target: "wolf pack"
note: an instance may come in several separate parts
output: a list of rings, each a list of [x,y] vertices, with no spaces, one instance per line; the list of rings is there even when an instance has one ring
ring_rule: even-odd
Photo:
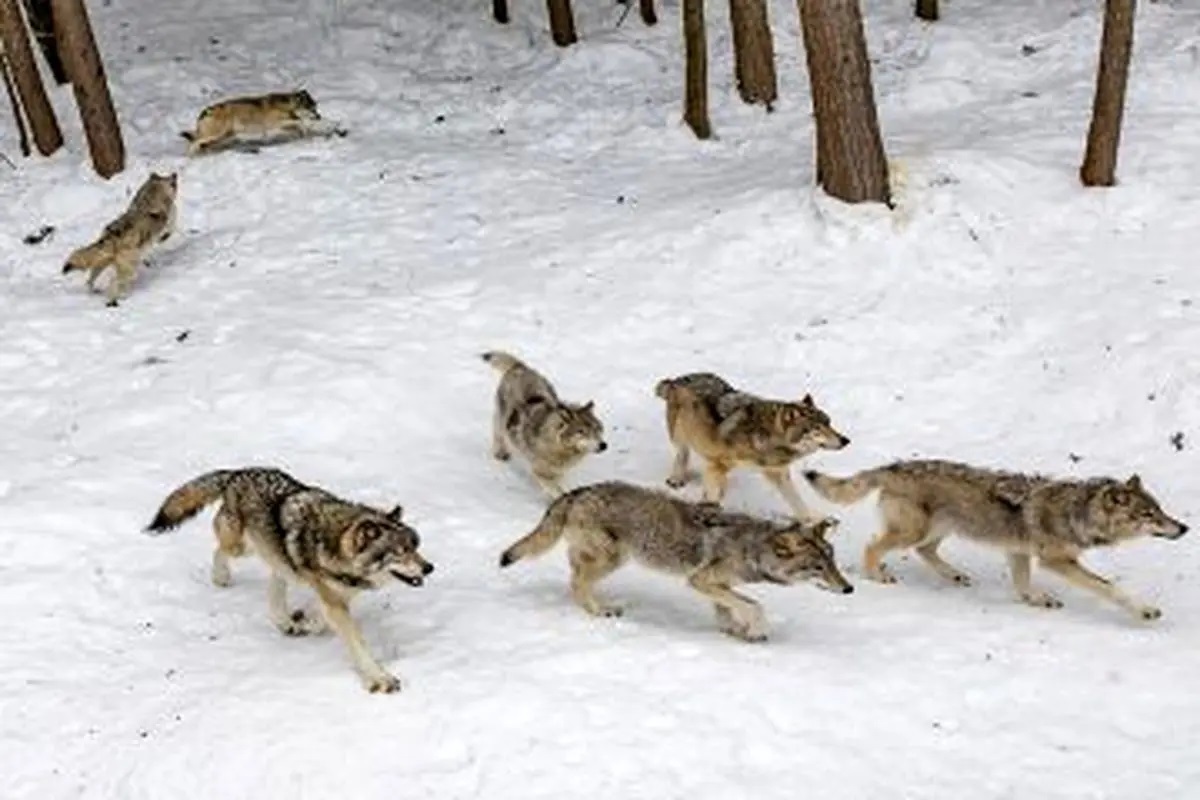
[[[711,603],[719,630],[741,641],[762,642],[769,633],[761,605],[738,589],[746,584],[811,585],[830,592],[850,595],[854,589],[839,568],[834,549],[838,519],[812,513],[794,484],[793,465],[820,450],[841,451],[851,443],[809,393],[798,400],[766,398],[738,388],[716,374],[702,372],[661,379],[653,389],[665,406],[666,433],[675,451],[664,490],[612,479],[567,490],[564,478],[586,457],[606,451],[605,427],[593,402],[566,402],[543,374],[509,353],[494,351],[481,356],[499,375],[492,420],[491,455],[504,463],[517,453],[550,503],[532,531],[499,552],[499,568],[543,555],[565,540],[571,600],[588,615],[618,617],[623,607],[598,597],[597,584],[629,561],[676,576]],[[884,560],[895,551],[909,551],[945,581],[966,587],[971,578],[938,553],[943,540],[956,534],[1004,553],[1016,598],[1046,610],[1063,606],[1058,597],[1033,585],[1033,564],[1148,621],[1161,617],[1160,609],[1139,601],[1081,563],[1084,552],[1143,537],[1179,539],[1189,527],[1165,513],[1139,476],[1072,478],[998,470],[942,460],[903,460],[843,477],[805,470],[802,477],[818,496],[835,505],[852,505],[876,494],[882,527],[863,549],[861,573],[884,585],[898,581]],[[216,503],[211,580],[218,588],[232,585],[231,560],[253,552],[268,566],[267,601],[269,621],[286,636],[316,635],[330,629],[344,642],[357,675],[369,692],[397,692],[401,682],[374,657],[349,609],[355,596],[396,582],[422,587],[435,568],[420,552],[421,536],[405,519],[401,504],[386,510],[343,498],[272,467],[215,469],[171,491],[146,530],[154,534],[169,531]],[[109,306],[126,296],[147,253],[174,230],[178,176],[151,173],[122,214],[105,227],[97,241],[72,253],[62,271],[88,270],[88,288],[110,267],[115,271],[107,292]],[[194,131],[185,133],[191,156],[251,141],[346,134],[323,120],[310,93],[301,91],[225,100],[201,111]],[[727,509],[724,503],[730,473],[740,469],[756,470],[778,493],[790,512],[784,516],[757,515]],[[295,585],[315,592],[320,614],[292,608],[287,591]],[[701,498],[688,500],[680,493],[699,478]],[[690,467],[693,454],[704,464],[699,474]]]

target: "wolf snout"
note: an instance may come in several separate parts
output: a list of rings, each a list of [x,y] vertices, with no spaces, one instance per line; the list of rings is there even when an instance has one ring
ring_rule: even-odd
[[[62,266],[61,274],[67,274],[72,271],[74,267],[73,267],[72,263],[68,261]]]
[[[596,445],[596,452],[599,453],[605,452],[608,448],[607,442],[601,441]]]
[[[853,585],[847,584],[842,588],[841,593],[844,594],[849,594],[854,593],[854,589]]]
[[[423,575],[428,575],[432,573],[435,568],[433,564],[426,562],[422,567],[422,571]]]
[[[843,448],[849,445],[851,441],[849,438],[844,435],[839,434],[838,441],[839,449]]]

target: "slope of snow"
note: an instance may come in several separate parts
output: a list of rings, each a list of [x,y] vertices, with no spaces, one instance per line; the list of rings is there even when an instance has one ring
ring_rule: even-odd
[[[710,8],[715,141],[697,144],[678,122],[681,75],[676,2],[652,30],[606,3],[576,3],[581,44],[560,52],[545,31],[544,4],[517,0],[511,26],[493,25],[482,1],[263,3],[114,0],[91,9],[128,139],[130,170],[105,184],[84,163],[69,92],[54,90],[71,151],[0,170],[0,739],[2,798],[669,798],[1176,798],[1200,788],[1200,700],[1192,687],[1200,660],[1200,563],[1193,540],[1140,542],[1088,560],[1166,613],[1149,626],[1039,574],[1068,604],[1052,614],[1015,603],[1000,556],[953,541],[946,554],[977,578],[972,588],[945,587],[922,565],[898,558],[899,587],[867,583],[857,564],[875,523],[869,504],[845,511],[837,551],[856,595],[756,586],[774,631],[768,644],[745,646],[717,633],[707,606],[679,583],[630,566],[603,586],[630,607],[623,620],[590,620],[568,603],[562,552],[499,573],[497,553],[536,522],[545,504],[526,475],[487,456],[493,375],[476,357],[485,348],[511,348],[548,373],[568,399],[595,399],[613,447],[571,476],[573,484],[614,476],[659,485],[670,461],[655,380],[690,369],[711,369],[767,395],[814,394],[854,445],[811,462],[838,473],[915,453],[1066,474],[1141,474],[1172,514],[1196,522],[1200,432],[1200,164],[1200,13],[1183,2],[1142,3],[1117,190],[1085,193],[1075,179],[1090,107],[1100,3],[951,3],[933,27],[910,20],[907,2],[865,4],[888,153],[904,175],[896,214],[842,207],[811,193],[811,121],[794,3],[772,4],[783,99],[772,116],[741,105],[733,91],[725,8]],[[373,650],[407,682],[396,697],[363,693],[336,638],[285,640],[267,623],[262,566],[239,561],[229,591],[208,584],[209,514],[165,539],[138,534],[168,490],[204,469],[270,462],[350,498],[406,505],[438,570],[427,586],[364,597],[355,608]],[[98,232],[150,169],[181,171],[180,231],[117,311],[58,273],[67,252]],[[305,84],[351,136],[186,162],[177,133],[214,97]],[[730,505],[774,514],[784,507],[755,475],[735,475]],[[58,228],[48,243],[27,247],[20,238],[46,223]],[[15,133],[2,127],[0,151],[16,157]]]

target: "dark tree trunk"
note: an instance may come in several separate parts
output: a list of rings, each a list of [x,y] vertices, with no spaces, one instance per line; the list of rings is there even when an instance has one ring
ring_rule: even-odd
[[[105,179],[123,171],[125,164],[125,150],[118,121],[109,90],[102,62],[99,55],[83,0],[53,0],[53,15],[57,37],[68,77],[73,87],[94,168]]]
[[[28,131],[12,79],[10,73],[8,62],[2,51],[0,51],[0,71],[10,103],[15,125],[17,129],[19,140],[19,145],[22,155],[28,157],[32,153],[30,144]]]
[[[773,41],[768,16],[766,0],[729,0],[733,43],[735,54],[735,76],[740,97],[748,104],[762,103],[770,112],[777,97],[777,80],[774,61]]]
[[[569,0],[547,0],[547,4],[551,31],[554,42],[561,47],[569,46],[577,41],[572,9]]]
[[[654,0],[639,0],[639,9],[641,17],[644,23],[649,26],[655,25],[658,21],[654,6]]]
[[[1106,4],[1092,116],[1088,132],[1084,158],[1080,171],[1081,183],[1089,187],[1114,185],[1134,28],[1136,0],[1106,0]]]
[[[36,149],[43,155],[50,155],[63,145],[63,138],[36,65],[22,13],[16,0],[0,0],[0,36],[10,73],[31,131]]]
[[[930,22],[939,20],[939,0],[915,0],[915,7],[914,12],[917,17]]]
[[[53,20],[50,0],[23,0],[30,28],[53,78],[58,86],[68,82],[63,64],[59,53],[54,31]]]
[[[493,0],[492,7],[492,11],[494,19],[497,23],[505,24],[509,23],[510,19],[508,0]]]
[[[704,16],[704,0],[683,0],[683,28],[686,66],[685,87],[684,119],[699,139],[709,139],[712,135],[711,125],[708,114],[707,85],[707,46]]]
[[[848,203],[890,201],[887,163],[878,122],[859,0],[798,0],[811,88],[817,143],[817,181],[831,195]]]

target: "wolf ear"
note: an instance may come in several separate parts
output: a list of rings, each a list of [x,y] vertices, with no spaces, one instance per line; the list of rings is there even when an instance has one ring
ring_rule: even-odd
[[[836,530],[841,523],[836,517],[827,517],[820,520],[813,526],[812,531],[815,535],[822,539],[827,539],[828,535]]]
[[[1126,487],[1135,491],[1143,491],[1143,486],[1142,481],[1139,474],[1134,473],[1126,482]]]
[[[580,411],[584,413],[591,413],[594,408],[594,401],[590,400],[584,404],[580,407]]]
[[[806,393],[801,401],[801,405],[811,408],[815,408],[815,402],[811,394],[812,393]]]
[[[401,505],[397,504],[386,514],[387,518],[395,522],[399,522],[402,521],[403,509]]]

